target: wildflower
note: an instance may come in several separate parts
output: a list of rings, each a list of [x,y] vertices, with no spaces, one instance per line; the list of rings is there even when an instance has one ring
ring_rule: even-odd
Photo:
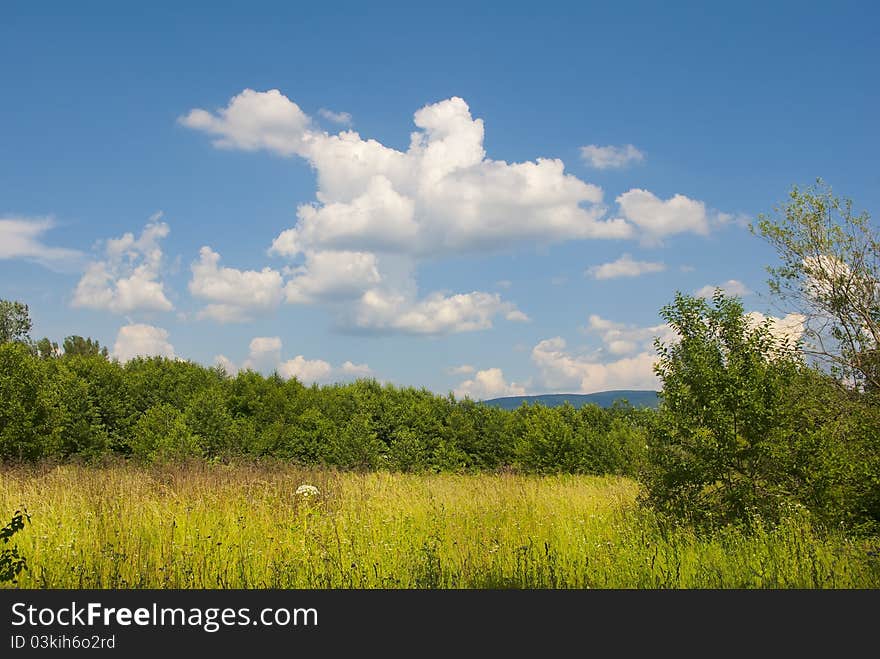
[[[296,495],[300,495],[307,498],[319,495],[320,493],[317,487],[309,484],[303,484],[298,487],[295,492]]]

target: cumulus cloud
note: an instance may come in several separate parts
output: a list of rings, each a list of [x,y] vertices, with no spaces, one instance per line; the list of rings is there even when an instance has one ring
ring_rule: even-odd
[[[574,393],[592,393],[605,390],[624,389],[643,389],[656,390],[659,385],[658,380],[652,369],[657,357],[653,351],[644,351],[634,355],[610,361],[603,361],[595,355],[583,354],[574,354],[567,350],[567,343],[561,336],[540,341],[533,349],[531,357],[533,362],[539,369],[543,383],[547,388],[558,391],[565,390]]]
[[[766,322],[768,323],[768,329],[773,336],[780,340],[786,341],[793,346],[797,344],[803,336],[805,328],[806,316],[796,313],[790,313],[783,317],[767,316],[757,311],[753,311],[746,314],[747,320],[752,327],[756,327]]]
[[[352,115],[347,112],[335,112],[325,108],[318,109],[318,114],[322,117],[334,123],[346,126],[351,126],[352,122]]]
[[[304,265],[293,270],[294,278],[287,282],[285,289],[286,300],[291,303],[311,303],[320,301],[354,299],[359,297],[369,288],[381,282],[376,255],[367,252],[329,251],[308,252]]]
[[[160,279],[163,262],[163,255],[159,242],[171,232],[168,225],[161,221],[162,212],[151,217],[138,238],[129,232],[118,238],[107,239],[104,247],[105,259],[89,263],[74,292],[72,306],[105,310],[115,313],[123,314],[139,311],[171,311],[174,307],[165,295],[164,284]]]
[[[504,378],[503,371],[499,368],[490,368],[483,370],[477,371],[472,379],[464,380],[455,390],[455,395],[461,398],[467,397],[477,400],[482,400],[505,396],[524,395],[526,391],[524,387],[514,382],[508,383]]]
[[[214,136],[213,145],[219,148],[253,151],[263,149],[275,152],[281,155],[291,155],[299,152],[311,123],[310,118],[296,105],[275,89],[262,93],[247,89],[231,99],[227,107],[219,109],[215,114],[196,108],[178,120],[186,127],[202,131]]]
[[[488,329],[492,327],[494,317],[503,313],[507,320],[518,322],[527,321],[528,317],[511,303],[503,301],[499,295],[482,292],[476,292],[446,296],[441,293],[434,293],[417,302],[409,302],[405,297],[386,293],[375,289],[366,292],[361,300],[356,319],[356,325],[361,328],[382,331],[394,330],[410,334],[435,335]]]
[[[75,250],[64,248],[48,246],[42,242],[43,235],[55,226],[52,218],[2,217],[0,221],[0,260],[20,258],[37,262],[48,267],[65,269],[73,266],[81,259],[82,254]]]
[[[129,324],[119,329],[112,353],[112,357],[124,362],[139,356],[161,356],[171,358],[175,357],[174,347],[168,341],[169,334],[165,329],[145,324]]]
[[[590,145],[582,146],[580,150],[583,161],[590,167],[601,170],[610,169],[620,169],[635,163],[640,163],[644,161],[644,154],[631,144],[621,146],[604,146]]]
[[[468,375],[473,373],[477,370],[471,365],[467,364],[457,366],[451,367],[445,370],[450,374],[453,375]]]
[[[630,254],[625,253],[617,260],[588,268],[585,274],[590,277],[600,280],[627,277],[635,277],[644,274],[661,272],[666,269],[666,265],[661,262],[657,262],[639,261],[633,260]]]
[[[657,243],[667,236],[688,232],[706,236],[710,230],[709,215],[703,202],[691,199],[678,193],[665,201],[645,189],[632,189],[615,198],[623,217],[629,222],[637,226],[643,243]]]
[[[742,297],[750,295],[753,292],[739,280],[731,279],[717,285],[706,285],[694,292],[697,297],[708,298],[712,298],[715,293],[716,289],[721,289],[726,296],[733,297],[733,296]]]
[[[347,360],[337,367],[332,366],[329,362],[319,359],[308,359],[302,355],[297,355],[291,359],[283,360],[282,355],[283,344],[280,337],[255,337],[251,340],[247,358],[243,360],[240,367],[224,355],[215,356],[215,363],[222,366],[230,375],[242,370],[248,369],[265,373],[277,372],[280,376],[287,379],[295,377],[306,384],[348,380],[372,376],[372,370],[366,363],[358,364]]]
[[[654,340],[658,338],[665,342],[675,340],[677,336],[673,329],[665,323],[644,327],[612,321],[593,314],[588,317],[587,331],[599,337],[606,351],[614,355],[630,354],[639,351],[652,351]]]
[[[406,150],[394,149],[349,129],[333,134],[319,128],[299,106],[277,90],[262,92],[246,89],[216,111],[194,109],[178,120],[184,125],[212,136],[217,147],[268,151],[281,156],[302,158],[312,166],[318,179],[315,200],[297,207],[295,224],[278,232],[268,252],[297,261],[285,291],[288,303],[346,303],[345,322],[360,328],[428,334],[487,329],[496,313],[514,321],[525,321],[528,316],[485,292],[418,294],[414,271],[421,260],[458,254],[572,240],[640,238],[647,243],[681,231],[707,232],[709,227],[704,204],[680,195],[664,202],[644,190],[632,190],[618,197],[621,215],[609,218],[601,189],[566,172],[563,161],[550,157],[515,163],[490,158],[484,148],[484,124],[461,98],[455,97],[424,106],[413,114],[414,129]],[[602,151],[602,163],[636,159],[642,154],[629,144],[619,151]],[[400,274],[401,259],[411,264],[409,274]],[[426,317],[436,311],[451,322]],[[318,111],[332,121],[336,114]]]
[[[278,365],[277,369],[280,375],[285,378],[291,378],[295,377],[302,382],[308,384],[315,382],[324,382],[329,379],[333,370],[332,366],[328,362],[319,359],[311,360],[307,360],[301,354]]]
[[[199,313],[199,318],[209,318],[222,322],[241,322],[249,320],[253,315],[274,310],[280,303],[284,294],[282,277],[279,272],[267,267],[259,271],[237,269],[219,266],[220,255],[204,245],[200,250],[199,259],[191,265],[192,278],[189,284],[189,289],[193,296],[203,299],[209,302]]]

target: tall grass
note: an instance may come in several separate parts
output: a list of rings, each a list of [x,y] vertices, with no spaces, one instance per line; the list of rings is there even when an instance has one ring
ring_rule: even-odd
[[[687,530],[666,528],[651,514],[636,507],[637,483],[623,478],[574,476],[356,474],[273,465],[210,466],[203,463],[145,469],[122,464],[101,468],[68,465],[0,469],[0,512],[26,507],[33,521],[15,538],[30,567],[18,584],[26,588],[730,588],[880,587],[880,563],[869,541],[817,533],[803,520],[748,535],[734,528],[704,539]],[[310,498],[294,493],[304,483],[315,485],[321,494]]]

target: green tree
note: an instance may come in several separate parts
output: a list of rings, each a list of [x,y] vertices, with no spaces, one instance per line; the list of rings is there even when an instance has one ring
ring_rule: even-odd
[[[29,343],[29,333],[32,328],[32,322],[29,313],[28,306],[20,302],[5,300],[0,300],[0,344],[12,342]]]
[[[649,440],[650,467],[644,472],[648,502],[663,511],[699,524],[720,524],[736,521],[750,522],[757,515],[769,521],[776,521],[796,496],[780,473],[785,473],[795,440],[789,396],[802,365],[795,347],[771,334],[768,321],[756,326],[745,313],[738,298],[727,298],[719,289],[711,302],[677,293],[673,304],[664,307],[660,313],[680,338],[670,343],[656,342],[659,358],[654,370],[662,380],[661,403],[657,424]]]
[[[137,422],[131,442],[132,453],[137,457],[152,462],[160,462],[180,460],[201,455],[198,438],[194,436],[186,424],[183,414],[176,407],[163,403],[150,408]]]
[[[62,346],[64,356],[101,356],[108,359],[109,352],[106,346],[101,346],[97,340],[76,335],[67,336],[63,341]]]
[[[868,213],[854,214],[851,200],[836,197],[828,186],[819,179],[813,187],[801,191],[796,185],[790,192],[788,202],[776,208],[774,216],[761,215],[753,230],[767,240],[777,251],[782,265],[768,268],[771,291],[805,317],[805,352],[826,366],[846,385],[860,389],[880,390],[880,254],[880,237]]]
[[[34,347],[37,355],[42,359],[51,359],[59,356],[60,352],[58,344],[45,337],[36,342]]]

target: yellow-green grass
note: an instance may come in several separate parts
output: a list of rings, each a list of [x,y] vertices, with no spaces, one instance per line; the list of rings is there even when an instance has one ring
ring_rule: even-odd
[[[30,565],[17,584],[26,588],[671,588],[879,587],[880,577],[875,541],[817,534],[803,521],[748,535],[734,529],[705,538],[686,530],[667,530],[636,504],[638,484],[618,477],[491,475],[411,475],[382,472],[359,474],[276,465],[193,465],[144,468],[127,465],[88,467],[74,465],[0,468],[0,513],[8,520],[16,508],[27,507],[32,522],[13,538]],[[316,485],[321,494],[311,498],[294,494],[300,484]]]

